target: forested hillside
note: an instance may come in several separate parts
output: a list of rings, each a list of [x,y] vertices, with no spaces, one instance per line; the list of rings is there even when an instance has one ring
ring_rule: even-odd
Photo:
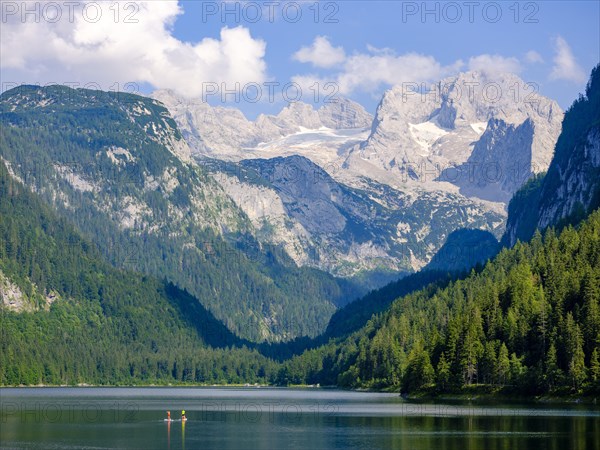
[[[282,249],[261,244],[253,237],[248,220],[208,174],[190,161],[189,150],[165,108],[154,100],[138,96],[55,86],[46,87],[24,86],[3,93],[0,97],[0,157],[9,165],[9,169],[58,213],[76,227],[81,234],[96,245],[106,259],[117,266],[168,279],[191,293],[234,333],[254,341],[278,341],[306,335],[315,336],[324,330],[337,305],[354,298],[358,292],[348,283],[315,269],[297,267]]]
[[[281,382],[336,384],[348,387],[391,387],[410,392],[426,388],[442,392],[476,384],[503,387],[508,390],[535,393],[600,388],[600,211],[596,211],[577,229],[569,226],[558,236],[552,228],[543,236],[538,232],[529,244],[518,243],[513,249],[503,251],[481,271],[433,292],[426,289],[396,300],[388,311],[371,319],[367,325],[347,339],[310,351],[288,362],[280,374]]]
[[[96,383],[105,384],[164,383],[188,381],[213,383],[266,382],[275,365],[257,353],[242,347],[243,342],[234,336],[190,295],[170,284],[130,272],[115,269],[101,260],[100,253],[65,221],[59,218],[37,198],[9,176],[5,166],[0,163],[0,278],[11,281],[12,291],[20,293],[22,304],[20,312],[8,306],[9,298],[0,299],[0,347],[0,384],[57,384]]]

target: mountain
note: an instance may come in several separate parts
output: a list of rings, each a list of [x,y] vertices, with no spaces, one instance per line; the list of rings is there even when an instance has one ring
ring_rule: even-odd
[[[0,156],[14,176],[22,181],[99,248],[103,255],[116,266],[125,267],[169,280],[187,290],[231,330],[242,337],[256,341],[289,339],[304,335],[315,335],[323,331],[337,304],[342,304],[362,291],[319,270],[298,267],[281,249],[257,241],[252,223],[210,175],[193,161],[190,149],[167,110],[155,100],[138,96],[56,86],[46,87],[25,86],[5,92],[0,97]]]
[[[274,364],[256,352],[243,347],[245,343],[230,332],[192,296],[171,284],[132,272],[116,269],[102,259],[100,252],[65,220],[60,218],[38,197],[9,175],[5,165],[0,163],[0,298],[0,321],[2,332],[0,359],[0,385],[39,384],[69,384],[86,383],[103,384],[166,383],[188,381],[200,383],[229,382],[266,382],[274,371]]]
[[[504,242],[511,247],[518,239],[526,241],[532,237],[536,229],[542,229],[562,222],[575,224],[591,211],[600,206],[600,65],[592,71],[585,94],[576,101],[566,113],[561,134],[556,145],[555,156],[545,176],[533,180],[515,195],[509,206],[509,217]]]
[[[436,182],[441,190],[445,183],[455,184],[470,197],[506,202],[512,194],[531,174],[546,170],[552,158],[552,150],[560,132],[563,114],[557,103],[534,92],[535,87],[510,74],[489,75],[484,72],[467,72],[440,81],[428,89],[417,91],[406,85],[397,86],[386,92],[377,109],[371,133],[366,141],[349,153],[346,165],[357,172],[372,173],[367,169],[374,168],[373,173],[393,184],[430,185],[433,190]]]
[[[336,130],[355,129],[361,130],[370,127],[373,117],[366,112],[362,106],[348,99],[341,98],[326,104],[316,111],[311,105],[300,102],[289,103],[277,116],[260,114],[255,121],[250,121],[238,109],[218,106],[214,107],[200,99],[189,99],[176,94],[169,90],[160,90],[153,93],[152,97],[166,106],[177,123],[183,135],[193,149],[195,155],[235,161],[252,157],[265,157],[264,151],[261,152],[260,144],[268,143],[289,136],[301,133],[306,130],[317,130],[334,135]]]
[[[287,361],[279,374],[280,383],[316,383],[355,387],[398,389],[404,392],[425,391],[435,393],[459,391],[473,392],[473,384],[479,391],[536,394],[597,393],[600,388],[600,211],[595,203],[597,189],[596,155],[599,99],[598,66],[593,72],[584,97],[577,100],[567,112],[555,154],[548,173],[558,173],[554,178],[541,174],[534,177],[518,192],[510,203],[508,237],[512,231],[527,232],[530,225],[545,224],[550,226],[543,235],[538,229],[528,243],[517,242],[511,249],[505,248],[492,260],[463,278],[449,282],[439,276],[427,285],[427,271],[420,272],[422,280],[415,279],[415,288],[421,282],[425,288],[416,291],[402,280],[347,306],[333,316],[328,331],[334,337],[328,343]],[[380,306],[366,324],[354,305],[368,306],[378,302]],[[449,241],[462,241],[472,233],[456,232]],[[568,205],[574,205],[579,199],[590,200],[578,207],[575,216]],[[555,204],[547,201],[546,193],[555,193]],[[475,236],[474,242],[486,242],[487,236]],[[567,169],[575,167],[580,166],[579,176]],[[397,291],[403,296],[389,300]],[[540,218],[550,218],[548,222],[540,222]],[[341,318],[341,333],[337,324]]]
[[[465,228],[479,228],[499,238],[503,235],[508,200],[532,175],[547,169],[561,126],[562,112],[556,103],[533,92],[536,88],[512,75],[488,75],[482,72],[469,72],[435,83],[428,92],[407,92],[404,86],[396,86],[384,94],[374,119],[359,105],[347,99],[339,99],[316,110],[312,106],[297,102],[288,105],[276,116],[260,116],[252,123],[234,108],[213,107],[200,100],[187,99],[168,91],[157,91],[152,96],[166,105],[190,146],[195,159],[209,171],[237,206],[245,212],[259,233],[254,236],[260,243],[280,246],[297,265],[319,268],[335,275],[359,281],[369,288],[379,287],[391,274],[417,270],[425,266],[454,230]],[[263,172],[278,177],[276,181],[265,179]],[[349,204],[347,195],[339,196],[339,192],[352,193],[353,199]],[[365,231],[357,234],[355,224]]]
[[[209,171],[239,208],[245,212],[258,232],[256,236],[259,241],[279,246],[300,266],[315,267],[341,277],[352,279],[368,288],[376,288],[397,277],[401,272],[408,273],[416,267],[422,267],[453,230],[467,226],[494,230],[502,224],[502,214],[476,207],[473,203],[456,194],[422,195],[417,198],[373,181],[367,188],[354,188],[339,182],[326,171],[305,157],[296,155],[266,159],[252,159],[229,163],[213,160],[200,163]],[[474,209],[479,212],[479,217],[473,214]]]

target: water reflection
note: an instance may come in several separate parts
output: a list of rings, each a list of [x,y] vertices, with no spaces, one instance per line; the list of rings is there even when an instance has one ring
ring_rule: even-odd
[[[185,448],[185,429],[186,421],[184,420],[183,419],[181,423],[182,425],[182,450],[186,449]]]
[[[167,446],[168,450],[170,450],[171,446],[170,444],[171,442],[170,435],[171,425],[171,421],[169,420],[165,423],[167,423]]]
[[[246,449],[367,449],[392,448],[460,450],[500,450],[516,448],[562,450],[600,448],[600,411],[599,407],[580,405],[525,405],[409,404],[396,395],[336,391],[212,389],[187,389],[13,389],[0,390],[1,416],[0,448],[110,448],[183,449],[187,448]],[[188,410],[189,425],[181,421],[181,434],[177,423],[166,422],[166,443],[164,425],[164,412],[167,408]]]

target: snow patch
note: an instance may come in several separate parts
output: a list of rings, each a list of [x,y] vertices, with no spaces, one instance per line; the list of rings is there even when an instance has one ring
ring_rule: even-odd
[[[479,135],[483,134],[487,127],[487,122],[478,122],[476,123],[471,123],[470,126],[473,130],[474,131]]]
[[[449,132],[439,127],[436,123],[430,121],[417,124],[408,123],[409,129],[412,137],[416,143],[429,153],[429,152],[436,141],[448,133]]]

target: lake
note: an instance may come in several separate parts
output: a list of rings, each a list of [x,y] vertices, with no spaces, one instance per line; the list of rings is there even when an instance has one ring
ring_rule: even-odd
[[[600,409],[594,405],[516,404],[419,403],[405,401],[397,394],[356,392],[321,389],[242,388],[4,388],[0,389],[0,448],[5,449],[226,449],[341,449],[385,449],[396,448],[416,450],[451,449],[455,450],[496,449],[578,449],[585,450],[600,449]],[[182,409],[186,410],[187,422],[164,422],[167,409],[175,420],[180,418]]]

